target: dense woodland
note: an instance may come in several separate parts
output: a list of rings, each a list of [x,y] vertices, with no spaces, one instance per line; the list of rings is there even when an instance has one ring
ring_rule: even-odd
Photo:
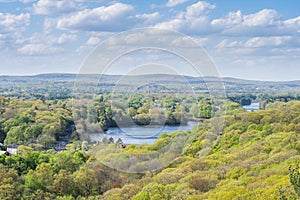
[[[161,84],[171,83],[167,86],[176,91],[170,92],[166,87],[153,87],[150,95],[149,88],[142,88],[135,95],[123,93],[114,96],[110,93],[115,85],[114,80],[118,80],[119,76],[104,76],[101,84],[93,85],[98,76],[84,76],[77,80],[78,87],[76,92],[84,91],[87,95],[72,99],[75,75],[70,74],[53,74],[24,77],[0,77],[0,151],[5,151],[9,145],[18,146],[18,155],[0,154],[0,199],[109,199],[113,200],[132,199],[139,200],[172,199],[278,199],[283,200],[300,198],[300,104],[299,85],[297,81],[284,83],[249,81],[227,78],[223,79],[227,92],[227,98],[217,102],[208,96],[203,79],[186,77],[197,92],[203,94],[191,96],[175,92],[184,90],[182,83],[172,76],[161,75]],[[108,139],[98,143],[91,143],[87,133],[100,132],[119,125],[126,126],[129,120],[140,126],[151,125],[177,125],[184,124],[189,120],[202,121],[197,129],[185,132],[177,131],[170,134],[163,133],[152,145],[146,144],[137,146],[132,144],[120,148],[118,141]],[[145,154],[151,154],[165,148],[179,137],[188,138],[188,143],[177,155],[167,154],[161,155],[175,160],[155,170],[147,170],[147,163],[126,160],[132,153],[141,157]],[[241,105],[248,105],[252,102],[260,102],[260,111],[246,112]],[[105,165],[116,158],[120,160],[118,168],[123,170],[116,170]],[[135,77],[135,82],[142,83],[146,80],[156,80],[155,76]],[[224,122],[223,130],[215,129],[220,122]],[[226,110],[225,120],[221,120],[221,110]],[[207,78],[211,85],[215,82],[215,78]],[[135,171],[141,173],[129,173],[124,169]],[[92,93],[94,98],[88,98]],[[95,91],[95,86],[100,89]]]
[[[43,100],[50,100],[67,99],[73,96],[74,89],[74,85],[76,82],[76,91],[92,94],[108,93],[113,91],[116,84],[126,92],[129,85],[123,85],[118,82],[121,77],[120,75],[102,75],[92,74],[88,75],[64,74],[40,74],[42,75],[28,76],[0,76],[0,96],[13,97],[25,99],[31,99],[32,97]],[[281,98],[300,100],[300,81],[281,82],[261,81],[254,81],[230,78],[223,78],[219,84],[220,80],[213,77],[194,77],[186,76],[183,78],[181,76],[162,74],[156,74],[154,75],[142,75],[133,77],[129,77],[131,85],[142,85],[145,83],[156,83],[156,86],[165,86],[156,88],[155,92],[173,93],[174,92],[181,93],[192,88],[195,93],[203,93],[207,92],[207,85],[209,85],[213,88],[215,86],[225,86],[227,94],[236,94],[239,96],[242,94],[250,94],[257,95],[261,94],[265,95],[264,99],[270,96],[270,100]],[[123,75],[122,79],[127,79],[123,77]],[[142,88],[144,91],[146,88]]]
[[[27,100],[4,97],[0,99],[1,108],[0,131],[0,142],[6,145],[18,145],[18,155],[0,155],[0,199],[133,199],[137,200],[160,199],[298,199],[300,195],[300,173],[299,169],[300,157],[300,102],[288,98],[260,99],[266,101],[265,110],[246,112],[241,106],[241,97],[232,94],[231,101],[227,100],[222,104],[226,109],[226,117],[224,128],[221,133],[212,131],[212,124],[218,122],[217,110],[213,107],[210,99],[201,97],[194,99],[175,97],[171,95],[155,98],[146,96],[122,97],[129,99],[130,105],[125,111],[121,107],[108,105],[109,95],[100,95],[91,109],[87,105],[80,110],[72,107],[71,99],[59,100]],[[161,116],[169,120],[168,116],[176,116],[176,112],[184,111],[186,117],[205,118],[204,122],[197,129],[185,132],[176,131],[170,134],[162,134],[153,145],[130,145],[121,149],[120,156],[130,153],[138,154],[156,151],[167,145],[177,136],[186,136],[191,134],[195,136],[179,157],[170,164],[159,170],[142,173],[127,173],[109,168],[102,164],[104,160],[108,160],[114,155],[101,152],[102,143],[97,145],[84,143],[80,132],[73,129],[76,120],[86,119],[85,124],[98,124],[104,129],[110,126],[114,126],[114,119],[109,116],[116,116],[114,112],[121,114],[129,112],[131,117],[138,123],[148,124],[143,120],[151,115],[148,108],[155,104],[161,106],[169,114]],[[64,151],[57,151],[53,149],[65,136],[69,143]],[[106,148],[116,148],[114,141],[106,141]],[[255,94],[245,97],[258,100],[261,96]],[[209,147],[208,155],[202,156],[202,152]]]
[[[72,119],[72,114],[70,109],[68,109],[68,101],[52,101],[30,100],[24,100],[9,98],[0,98],[1,111],[0,109],[1,116],[0,121],[0,142],[6,145],[30,145],[37,149],[48,149],[55,145],[59,138],[68,134],[72,133],[72,126],[74,123]]]

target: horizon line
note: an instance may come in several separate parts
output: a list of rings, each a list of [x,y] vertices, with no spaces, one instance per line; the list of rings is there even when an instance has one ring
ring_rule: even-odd
[[[300,81],[300,79],[286,80],[265,80],[251,79],[238,77],[224,76],[216,77],[218,76],[194,76],[187,74],[183,75],[177,74],[157,73],[149,74],[151,73],[143,74],[130,75],[118,74],[107,74],[87,73],[83,73],[65,72],[44,72],[46,73],[28,74],[0,74],[0,77],[32,77],[44,75],[76,75],[76,76],[80,74],[83,75],[98,75],[117,76],[136,76],[155,75],[165,75],[178,76],[182,76],[196,78],[210,77],[214,78],[227,79],[232,79],[248,81],[268,82],[291,82]]]

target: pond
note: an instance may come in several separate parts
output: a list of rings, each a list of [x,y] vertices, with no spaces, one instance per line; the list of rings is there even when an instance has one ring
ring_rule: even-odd
[[[119,139],[120,138],[123,142],[125,144],[133,144],[137,145],[144,144],[153,144],[156,139],[164,132],[169,133],[179,130],[182,131],[192,130],[192,129],[197,127],[198,123],[199,122],[193,121],[189,121],[188,120],[187,125],[181,126],[144,126],[146,127],[140,126],[128,127],[120,129],[121,128],[111,128],[103,134],[104,133],[90,133],[89,135],[91,140],[94,141],[102,141],[104,137],[105,138],[109,139],[108,138],[112,137],[115,141]]]

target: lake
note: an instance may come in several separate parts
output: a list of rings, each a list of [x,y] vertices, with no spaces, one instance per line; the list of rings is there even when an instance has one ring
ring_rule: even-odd
[[[193,128],[197,127],[198,123],[198,122],[194,121],[190,121],[186,123],[188,124],[187,125],[181,126],[149,126],[141,127],[143,126],[126,127],[121,129],[119,128],[111,128],[103,134],[104,133],[90,133],[89,135],[91,140],[94,141],[102,141],[103,138],[108,138],[112,137],[115,141],[119,139],[119,138],[126,144],[133,144],[137,145],[144,144],[153,144],[156,139],[164,132],[169,133],[179,130],[182,131],[192,130]]]
[[[248,111],[260,110],[259,109],[259,102],[254,102],[249,105],[244,106],[242,107]]]

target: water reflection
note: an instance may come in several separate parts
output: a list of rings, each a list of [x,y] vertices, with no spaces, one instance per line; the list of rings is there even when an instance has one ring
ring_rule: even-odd
[[[138,126],[134,127],[128,127],[120,129],[118,128],[110,128],[105,134],[101,133],[91,133],[89,138],[93,141],[102,141],[104,137],[105,138],[109,139],[110,137],[114,139],[114,141],[118,140],[119,138],[126,144],[134,144],[138,145],[143,144],[153,144],[155,140],[159,137],[160,134],[165,133],[163,132],[170,133],[178,130],[183,131],[185,131],[190,130],[197,127],[198,123],[198,122],[193,121],[189,121],[186,126],[165,126],[161,127],[159,126],[154,126],[148,127],[150,126],[142,127]]]

